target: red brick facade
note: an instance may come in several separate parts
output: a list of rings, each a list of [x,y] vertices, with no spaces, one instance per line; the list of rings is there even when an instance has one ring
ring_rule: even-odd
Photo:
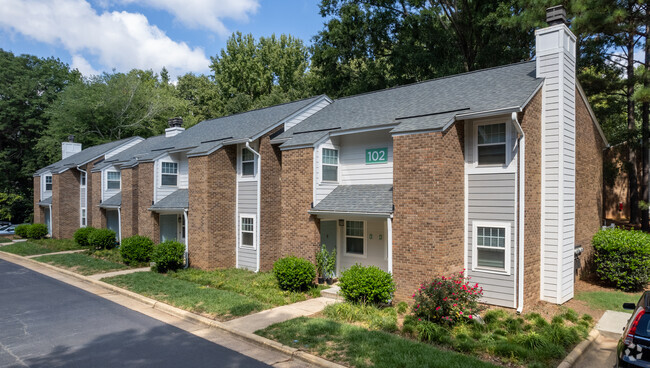
[[[393,138],[393,199],[395,207],[393,226],[393,274],[397,285],[396,300],[407,300],[417,288],[420,283],[434,276],[463,270],[464,259],[464,124],[459,122],[443,133],[438,132],[398,136]]]
[[[313,200],[313,148],[308,148],[282,151],[282,159],[281,190],[282,196],[281,227],[282,243],[281,256],[293,255],[305,258],[313,262],[320,243],[319,222],[315,217],[308,214]]]
[[[76,170],[67,170],[60,174],[56,174],[52,175],[53,179],[52,196],[52,237],[58,239],[71,238],[80,225],[80,195],[79,176],[80,172]]]
[[[34,196],[33,194],[34,199],[33,204],[34,208],[33,223],[45,223],[44,212],[43,208],[39,206],[41,190],[40,177],[38,176],[33,178],[33,190]]]
[[[144,236],[149,237],[154,243],[158,243],[160,239],[159,230],[159,218],[158,214],[148,210],[153,203],[154,193],[154,162],[145,162],[139,164],[137,170],[137,224],[138,234]],[[135,175],[131,175],[132,181]],[[124,196],[122,200],[124,204]],[[136,216],[134,213],[132,216]],[[124,194],[124,186],[123,191]]]
[[[281,225],[282,207],[281,179],[282,169],[282,154],[278,146],[274,146],[270,144],[270,136],[274,133],[273,131],[260,139],[260,144],[259,151],[261,159],[261,171],[260,232],[260,270],[267,271],[272,269],[273,264],[280,256],[282,241]]]
[[[209,155],[189,158],[189,201],[188,220],[189,224],[188,233],[189,261],[191,266],[204,269],[235,267],[236,235],[235,211],[236,201],[236,146],[229,146],[220,149]]]
[[[93,227],[98,228],[106,228],[106,217],[104,211],[98,206],[101,202],[101,190],[102,186],[101,181],[101,172],[89,172],[90,180],[89,179],[90,185],[88,189],[88,197],[89,201],[88,206],[88,211],[90,215],[88,224]]]
[[[121,179],[122,183],[121,198],[121,237],[124,238],[139,234],[138,218],[139,212],[139,187],[138,172],[139,168],[137,166],[134,168],[126,168],[121,170]]]

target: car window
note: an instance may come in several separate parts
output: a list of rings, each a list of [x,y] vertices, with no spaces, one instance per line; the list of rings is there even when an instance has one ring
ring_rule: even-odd
[[[650,338],[650,314],[645,313],[641,318],[637,326],[636,333],[635,335],[637,336]]]

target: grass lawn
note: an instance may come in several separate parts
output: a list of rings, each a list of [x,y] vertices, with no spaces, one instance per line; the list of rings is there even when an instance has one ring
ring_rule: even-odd
[[[115,285],[154,299],[159,300],[180,308],[221,320],[226,320],[270,308],[272,305],[265,303],[254,298],[226,290],[221,290],[153,272],[139,272],[131,274],[102,279],[102,281]]]
[[[586,302],[592,309],[611,310],[630,313],[630,311],[622,309],[622,304],[628,302],[637,303],[642,294],[643,293],[628,293],[616,290],[609,291],[584,291],[576,293],[575,299]]]
[[[71,250],[84,249],[70,239],[41,239],[39,240],[29,240],[25,242],[21,242],[7,245],[0,247],[0,251],[11,253],[24,256],[43,254]]]
[[[73,271],[74,272],[84,275],[89,275],[108,272],[130,268],[123,264],[113,262],[102,259],[96,258],[86,253],[71,253],[69,254],[45,255],[34,258],[35,260]]]
[[[260,272],[256,273],[241,269],[229,269],[210,271],[206,271],[195,269],[187,269],[169,273],[170,277],[191,282],[212,288],[229,291],[248,296],[262,303],[274,306],[279,306],[293,303],[305,300],[309,297],[319,297],[322,289],[327,288],[324,286],[316,286],[305,292],[294,292],[284,291],[279,288],[277,281],[272,272]]]
[[[7,243],[12,242],[12,240],[8,238],[4,237],[0,237],[0,243]]]
[[[449,368],[459,367],[494,367],[496,366],[473,357],[449,351],[439,349],[431,345],[403,338],[397,335],[379,331],[372,331],[365,328],[322,318],[311,318],[301,317],[281,323],[272,325],[255,333],[261,336],[278,341],[286,345],[320,355],[327,359],[360,368],[367,367],[441,367]]]

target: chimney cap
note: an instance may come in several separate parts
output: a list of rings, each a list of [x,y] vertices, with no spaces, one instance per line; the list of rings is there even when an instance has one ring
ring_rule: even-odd
[[[546,22],[550,25],[564,24],[568,24],[567,19],[566,11],[563,5],[558,5],[546,9]]]
[[[168,119],[168,124],[170,128],[178,127],[182,127],[183,122],[183,118],[181,117],[176,117]]]
[[[68,135],[68,142],[73,143],[74,141],[75,136],[71,134],[72,135]]]

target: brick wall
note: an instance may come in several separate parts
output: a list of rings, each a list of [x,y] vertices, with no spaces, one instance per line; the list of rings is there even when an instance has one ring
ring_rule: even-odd
[[[281,225],[282,208],[281,178],[282,170],[282,154],[278,146],[271,145],[269,136],[282,127],[275,130],[260,139],[260,144],[259,151],[261,158],[261,207],[260,212],[260,270],[267,271],[272,269],[273,262],[279,258],[282,240]]]
[[[159,218],[158,214],[148,210],[152,204],[154,188],[154,162],[146,162],[138,164],[137,183],[137,214],[138,234],[149,238],[156,243],[160,242],[159,227]]]
[[[79,227],[80,220],[79,205],[79,172],[75,169],[71,169],[59,174],[53,174],[52,209],[52,237],[59,239],[72,238],[73,234]]]
[[[541,131],[542,92],[540,91],[530,102],[518,118],[526,136],[525,157],[525,204],[524,257],[524,308],[529,307],[540,300],[541,249],[541,197],[542,189],[541,172],[542,166]]]
[[[33,222],[36,223],[45,223],[44,215],[43,210],[38,204],[40,201],[41,188],[40,187],[40,176],[38,176],[33,178],[33,211],[34,209]]]
[[[282,151],[282,163],[281,186],[282,197],[281,226],[281,233],[282,241],[281,256],[292,255],[305,258],[313,262],[320,243],[319,222],[315,217],[308,214],[313,200],[313,148],[305,148],[286,151]]]
[[[139,186],[138,175],[138,168],[137,166],[133,168],[126,168],[121,170],[122,189],[121,192],[121,235],[123,239],[138,234],[139,230],[138,225],[138,209],[139,203],[138,198],[138,190]]]
[[[235,213],[236,197],[236,146],[228,146],[206,156],[194,157],[189,157],[189,202],[188,219],[189,223],[188,236],[189,260],[190,266],[203,269],[235,267],[236,235]]]
[[[393,273],[397,285],[396,300],[408,300],[420,283],[436,275],[445,275],[463,270],[464,258],[464,125],[460,121],[443,134],[439,132],[397,136],[393,140],[394,183],[393,196],[395,207],[393,227]]]
[[[90,226],[97,228],[106,228],[106,219],[105,212],[99,207],[98,207],[101,202],[101,172],[89,172],[90,178],[90,186],[88,189],[88,197],[89,201],[88,206],[88,212],[90,213],[89,222]]]
[[[576,90],[576,201],[575,244],[584,247],[585,252],[582,256],[582,260],[588,260],[592,254],[591,238],[599,229],[603,219],[603,155],[604,143],[596,127],[580,94]]]

